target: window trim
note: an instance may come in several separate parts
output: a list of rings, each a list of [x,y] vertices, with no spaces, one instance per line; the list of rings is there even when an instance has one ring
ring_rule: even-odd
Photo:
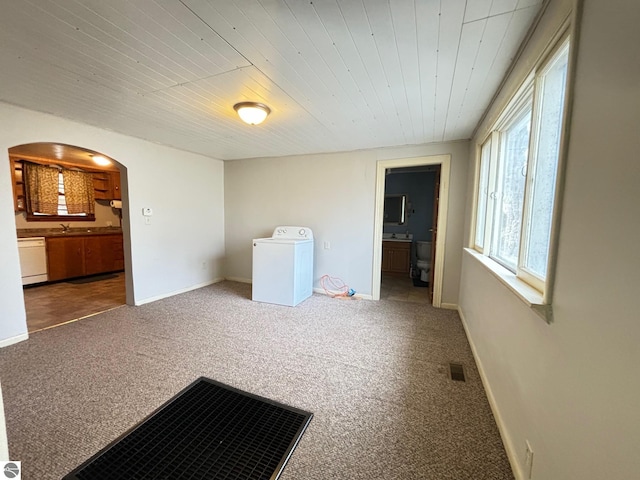
[[[553,312],[552,305],[555,282],[555,271],[565,178],[566,164],[573,98],[573,87],[576,58],[577,35],[572,21],[567,20],[559,30],[524,80],[483,137],[480,137],[475,150],[475,168],[469,248],[463,250],[479,261],[519,298],[548,323],[553,323]],[[491,244],[486,231],[484,237],[484,248],[477,245],[475,241],[476,237],[479,187],[480,183],[482,147],[489,141],[495,146],[498,134],[498,129],[514,110],[527,87],[532,88],[533,111],[529,153],[532,154],[532,143],[537,136],[533,129],[537,113],[537,88],[538,78],[547,72],[553,64],[554,57],[560,53],[564,48],[568,48],[567,71],[563,109],[563,115],[559,138],[558,157],[550,231],[546,278],[541,281],[521,267],[525,222],[524,214],[529,198],[529,172],[531,161],[527,165],[527,182],[525,186],[525,198],[523,206],[523,221],[521,227],[521,250],[518,257],[518,268],[515,274],[484,253]],[[490,170],[494,164],[494,154],[498,155],[498,149],[491,148]],[[490,223],[488,217],[485,222],[485,230]],[[493,210],[487,206],[487,216]],[[489,172],[489,183],[493,173]]]
[[[487,244],[486,231],[486,227],[490,213],[488,207],[489,183],[489,169],[492,163],[491,158],[492,153],[493,137],[489,136],[482,144],[477,145],[477,149],[476,157],[478,160],[477,170],[474,182],[475,188],[474,192],[475,206],[475,213],[472,228],[473,230],[471,235],[473,248],[482,252]],[[486,181],[486,191],[484,201],[484,218],[482,240],[482,244],[478,243],[478,212],[480,203],[482,182],[483,174],[485,165],[487,169]],[[484,154],[485,146],[488,146],[488,158],[485,158]]]

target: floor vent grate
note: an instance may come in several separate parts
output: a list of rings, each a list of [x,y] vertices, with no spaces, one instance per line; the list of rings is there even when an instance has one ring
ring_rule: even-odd
[[[465,374],[464,372],[464,368],[462,364],[454,363],[449,363],[449,375],[452,380],[457,381],[466,382]]]
[[[201,378],[181,392],[141,423],[66,476],[62,480],[154,480],[180,478],[196,480],[277,480],[312,417],[311,413],[242,391],[206,378]]]

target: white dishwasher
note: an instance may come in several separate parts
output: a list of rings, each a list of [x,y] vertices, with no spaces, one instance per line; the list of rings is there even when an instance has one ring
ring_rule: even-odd
[[[32,237],[30,238],[18,238],[18,242],[22,282],[23,285],[45,282],[48,280],[47,269],[47,264],[46,245],[44,237]]]
[[[311,229],[299,226],[280,226],[275,228],[271,238],[253,239],[252,292],[252,300],[256,301],[289,306],[295,306],[313,294],[313,253],[314,243]]]

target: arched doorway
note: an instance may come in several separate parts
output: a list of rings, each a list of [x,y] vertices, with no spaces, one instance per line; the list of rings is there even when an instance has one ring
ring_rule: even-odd
[[[90,316],[125,304],[127,287],[122,223],[123,191],[122,182],[126,177],[126,168],[114,159],[102,153],[80,147],[58,143],[43,142],[20,145],[9,148],[9,159],[12,175],[17,242],[19,247],[27,325],[29,333],[49,328]]]

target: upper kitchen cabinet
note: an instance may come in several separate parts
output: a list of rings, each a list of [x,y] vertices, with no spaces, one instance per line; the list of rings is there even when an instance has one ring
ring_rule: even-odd
[[[95,198],[99,200],[121,200],[120,177],[120,173],[115,171],[102,171],[93,173],[93,179],[95,194]]]
[[[14,203],[14,208],[15,212],[22,212],[26,210],[26,205],[24,184],[23,177],[23,163],[10,157],[10,164]]]
[[[112,194],[112,199],[117,200],[121,200],[122,198],[121,191],[120,172],[110,171],[111,178]]]

